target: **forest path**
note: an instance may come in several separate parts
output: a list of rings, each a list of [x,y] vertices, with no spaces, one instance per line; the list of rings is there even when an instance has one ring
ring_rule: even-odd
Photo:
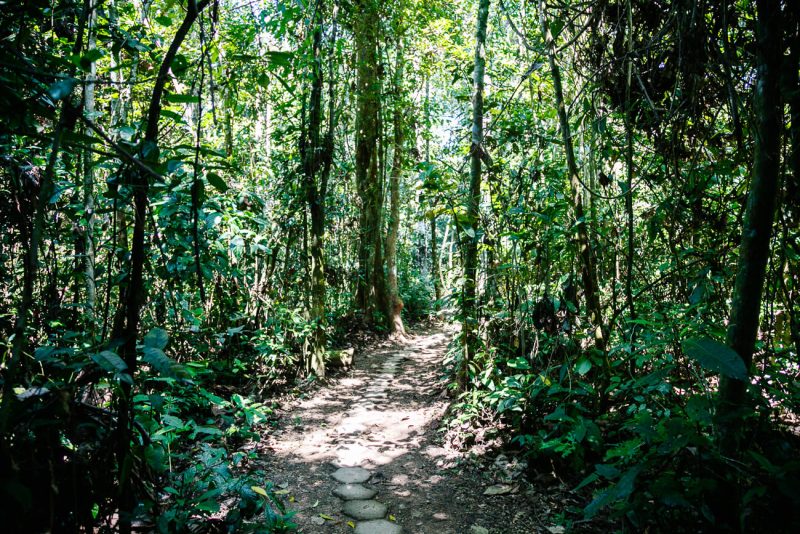
[[[401,532],[408,534],[472,534],[537,532],[526,495],[483,496],[484,487],[497,480],[472,464],[459,462],[460,453],[444,445],[438,427],[450,401],[442,392],[441,366],[449,336],[443,330],[429,330],[412,335],[402,341],[384,341],[356,355],[354,367],[347,375],[333,380],[307,398],[299,400],[282,419],[283,427],[273,431],[266,437],[264,462],[271,479],[294,500],[289,506],[297,512],[294,521],[307,533],[345,533],[376,534]],[[364,493],[363,500],[348,504],[350,514],[354,506],[367,509],[366,517],[386,517],[383,523],[364,523],[344,513],[345,501],[334,495],[345,489],[333,476],[342,474],[369,477],[364,484],[346,488]],[[367,471],[338,471],[341,467],[360,467]]]

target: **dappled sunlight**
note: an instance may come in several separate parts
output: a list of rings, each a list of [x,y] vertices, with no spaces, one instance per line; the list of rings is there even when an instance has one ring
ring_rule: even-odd
[[[412,395],[402,395],[422,390],[428,385],[426,376],[417,373],[405,374],[404,363],[416,359],[433,359],[439,356],[445,336],[441,334],[408,339],[401,351],[380,351],[369,357],[370,368],[379,371],[370,377],[365,371],[357,371],[351,376],[339,380],[333,387],[321,394],[301,402],[296,409],[299,418],[295,429],[271,442],[271,448],[276,454],[292,461],[329,462],[342,466],[382,466],[397,459],[418,446],[424,429],[441,415],[440,410],[431,409],[430,403],[421,402]]]

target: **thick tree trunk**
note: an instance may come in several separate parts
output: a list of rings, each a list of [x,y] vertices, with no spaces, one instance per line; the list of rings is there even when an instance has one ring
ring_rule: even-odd
[[[481,195],[481,181],[483,146],[483,120],[484,116],[483,103],[485,67],[485,46],[488,18],[489,0],[480,0],[478,9],[473,79],[473,110],[470,155],[471,159],[470,184],[467,200],[466,213],[468,226],[465,230],[464,262],[465,276],[463,291],[462,313],[463,317],[463,355],[457,378],[459,386],[463,391],[469,386],[469,368],[478,346],[477,326],[478,316],[476,295],[477,269],[477,249],[480,238],[479,229],[480,220],[479,207]]]
[[[555,57],[555,44],[547,21],[546,4],[544,0],[540,0],[540,22],[547,47],[562,138],[565,146],[567,165],[571,188],[573,209],[576,221],[575,228],[577,239],[578,254],[581,264],[581,277],[585,295],[587,311],[594,329],[595,346],[605,354],[606,341],[599,295],[599,287],[593,253],[583,206],[583,189],[578,172],[570,127],[564,100],[560,70]]]
[[[397,268],[397,246],[400,218],[400,184],[403,170],[404,158],[404,133],[403,108],[404,96],[403,92],[404,50],[402,39],[396,50],[396,61],[394,77],[393,127],[394,131],[393,148],[393,160],[390,181],[390,207],[389,224],[386,242],[386,260],[388,275],[388,305],[387,313],[389,320],[389,327],[392,332],[402,335],[406,334],[401,314],[403,306],[403,302],[399,294]]]
[[[727,344],[739,354],[746,368],[750,371],[759,322],[763,287],[770,250],[769,246],[777,203],[782,124],[782,110],[780,90],[782,43],[781,11],[779,5],[769,0],[758,0],[756,29],[757,43],[756,65],[757,77],[754,94],[754,123],[752,127],[754,142],[754,158],[750,190],[743,222],[737,274],[732,297],[731,316],[727,332]],[[722,376],[720,381],[718,438],[723,451],[734,455],[740,446],[741,412],[746,409],[745,402],[747,382]]]
[[[320,171],[323,160],[330,157],[326,146],[322,145],[320,132],[322,120],[322,98],[323,80],[321,60],[322,40],[322,15],[324,7],[322,0],[315,7],[315,19],[313,23],[311,76],[310,87],[308,128],[304,135],[301,149],[303,154],[306,198],[311,216],[311,240],[310,247],[311,269],[311,294],[310,315],[314,328],[311,341],[311,346],[306,358],[305,371],[321,377],[325,377],[326,325],[325,303],[326,285],[324,266],[325,201],[327,178],[317,176],[325,173],[325,168]]]
[[[356,182],[361,203],[359,253],[359,276],[356,297],[356,305],[363,312],[366,323],[371,324],[376,320],[380,323],[384,322],[383,316],[387,307],[386,284],[384,269],[382,225],[383,215],[383,186],[378,164],[379,157],[378,146],[379,130],[380,92],[378,33],[380,25],[377,3],[373,0],[360,0],[357,4],[357,12],[354,28],[354,35],[357,63],[356,164]]]

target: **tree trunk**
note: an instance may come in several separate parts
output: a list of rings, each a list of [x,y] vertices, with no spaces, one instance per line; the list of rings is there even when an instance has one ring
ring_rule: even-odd
[[[442,297],[442,284],[440,268],[439,264],[440,260],[439,250],[437,242],[437,217],[435,211],[430,220],[431,250],[431,276],[433,281],[435,297],[438,307]],[[430,79],[428,75],[425,82],[425,138],[424,140],[425,162],[428,167],[430,166],[430,146],[431,128],[430,105]],[[435,202],[432,202],[432,208],[435,208]]]
[[[95,250],[94,243],[94,173],[92,151],[90,144],[84,152],[83,197],[84,216],[86,221],[83,236],[83,268],[86,293],[85,310],[85,320],[91,335],[94,335],[96,324]],[[95,111],[95,88],[96,64],[93,60],[89,67],[84,88],[84,112],[91,116]],[[95,29],[96,17],[95,5],[93,0],[89,0],[88,40],[87,47],[90,50],[96,47],[96,33]]]
[[[313,24],[311,73],[309,107],[309,121],[307,130],[304,134],[301,150],[303,155],[306,197],[311,217],[311,241],[310,246],[311,268],[311,293],[310,316],[314,328],[311,341],[311,346],[306,358],[305,367],[306,373],[312,373],[320,377],[325,377],[326,325],[325,303],[326,287],[324,260],[325,201],[327,185],[327,174],[330,168],[331,150],[327,141],[323,144],[321,140],[323,74],[321,62],[323,1],[319,0],[314,11],[315,17]],[[328,120],[333,121],[332,115]]]
[[[356,182],[361,203],[359,253],[359,274],[356,301],[357,306],[362,312],[367,323],[382,322],[386,307],[386,285],[384,269],[382,234],[383,204],[383,187],[378,164],[379,154],[378,149],[380,98],[378,35],[380,24],[377,3],[373,0],[361,0],[356,4],[357,12],[354,28],[354,37],[357,60],[356,166]]]
[[[586,298],[586,305],[590,320],[595,330],[594,334],[595,346],[605,354],[606,342],[599,295],[599,287],[592,249],[583,207],[582,193],[583,189],[579,177],[568,118],[564,100],[560,70],[556,61],[554,40],[547,21],[546,4],[544,0],[540,0],[540,20],[549,58],[559,121],[566,154],[567,168],[570,179],[573,209],[575,215],[578,253],[581,264],[581,276]]]
[[[770,250],[769,246],[777,203],[782,123],[782,110],[780,88],[782,49],[781,13],[779,4],[766,0],[758,0],[756,28],[757,44],[756,56],[757,78],[754,94],[754,123],[752,127],[754,142],[754,158],[750,190],[743,222],[737,274],[732,297],[731,315],[726,338],[727,344],[740,355],[746,369],[750,370],[759,323],[762,292]],[[723,451],[734,455],[740,446],[742,411],[746,410],[745,401],[747,382],[722,376],[720,381],[718,438]]]
[[[489,0],[480,0],[478,8],[473,80],[473,110],[470,155],[471,159],[470,182],[466,211],[468,227],[465,232],[465,278],[463,288],[462,312],[463,316],[463,356],[457,378],[460,389],[464,390],[468,387],[470,363],[473,359],[478,346],[476,289],[477,275],[477,249],[480,238],[478,230],[480,222],[479,208],[481,193],[481,180],[483,145],[483,103],[485,64],[485,46],[488,18]]]
[[[625,209],[627,221],[627,244],[625,289],[626,303],[629,310],[629,317],[631,321],[636,321],[636,311],[632,288],[634,273],[634,237],[633,186],[634,165],[633,122],[634,114],[631,90],[633,63],[633,26],[631,0],[627,0],[627,30],[626,34],[627,44],[626,75],[625,123],[626,135],[626,176]],[[634,323],[630,323],[630,342],[632,346],[635,339],[636,327]]]
[[[389,304],[387,312],[390,331],[404,336],[405,330],[401,314],[403,306],[403,302],[399,295],[397,269],[397,246],[400,218],[400,183],[403,171],[404,157],[404,131],[403,110],[404,96],[403,92],[404,50],[401,36],[396,53],[396,63],[394,77],[393,127],[394,131],[393,148],[393,160],[390,181],[390,209],[389,224],[386,242],[386,260],[388,275],[388,298]]]
[[[128,374],[134,379],[137,366],[137,343],[140,311],[146,297],[143,275],[146,251],[145,228],[148,202],[149,177],[139,167],[132,167],[127,178],[133,188],[134,226],[127,286],[124,292],[124,320],[119,323],[111,338],[121,341],[120,356],[126,362]],[[208,0],[197,3],[190,1],[184,18],[173,39],[162,61],[154,85],[145,120],[145,134],[138,151],[138,158],[152,168],[157,166],[159,158],[158,140],[161,100],[173,60],[199,14],[208,4]],[[118,501],[119,509],[119,531],[124,534],[130,533],[132,517],[136,502],[132,490],[132,460],[130,448],[132,416],[132,384],[122,381],[120,385],[120,396],[118,404],[118,445],[117,452],[119,491]]]

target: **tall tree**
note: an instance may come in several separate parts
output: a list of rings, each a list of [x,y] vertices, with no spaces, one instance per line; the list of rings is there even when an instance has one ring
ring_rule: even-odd
[[[471,164],[469,189],[467,198],[464,261],[465,276],[463,290],[463,356],[458,375],[458,382],[461,389],[467,389],[469,381],[469,367],[478,347],[477,322],[478,314],[476,292],[478,264],[478,256],[477,252],[479,239],[482,161],[485,157],[484,146],[484,85],[486,54],[485,48],[490,0],[480,0],[478,7],[473,79],[473,100],[470,157]]]
[[[94,164],[92,154],[92,148],[91,143],[84,152],[83,199],[85,226],[83,234],[83,271],[86,294],[85,309],[86,322],[93,333],[95,328],[96,308],[95,261],[94,228]],[[95,112],[95,93],[96,61],[91,61],[85,78],[84,93],[84,112],[91,117]],[[89,0],[89,19],[87,23],[87,47],[90,51],[96,48],[96,34],[97,6],[95,1]]]
[[[737,274],[733,291],[730,319],[727,331],[726,343],[739,355],[749,373],[751,368],[761,309],[761,303],[767,264],[769,258],[772,229],[776,210],[781,151],[782,105],[780,90],[783,30],[780,4],[769,0],[758,0],[756,4],[756,61],[757,77],[754,89],[753,107],[754,111],[753,136],[754,146],[752,176],[742,227]],[[740,446],[742,412],[746,409],[745,400],[747,381],[721,376],[718,413],[719,418],[718,435],[723,451],[734,454]]]
[[[139,329],[140,312],[146,298],[146,289],[143,276],[146,252],[145,228],[149,203],[149,183],[152,177],[146,169],[154,169],[159,163],[158,137],[163,95],[173,62],[201,11],[206,8],[211,0],[189,0],[184,18],[162,60],[154,84],[144,121],[145,133],[139,146],[137,158],[143,164],[131,166],[126,178],[133,190],[134,225],[130,253],[130,266],[122,300],[124,321],[119,321],[111,338],[120,343],[120,356],[126,365],[128,374],[134,379],[137,367],[137,353],[136,346]],[[119,489],[119,530],[124,534],[131,532],[132,515],[136,504],[131,485],[132,461],[131,454],[132,394],[133,384],[123,381],[120,385],[120,397],[118,405],[118,448],[117,452]]]
[[[389,224],[386,242],[386,260],[388,275],[388,307],[387,312],[389,327],[391,331],[401,335],[406,334],[401,314],[403,306],[403,302],[399,295],[397,267],[397,245],[400,223],[400,185],[403,172],[404,160],[404,142],[405,138],[404,109],[405,96],[403,84],[405,59],[403,41],[405,37],[399,31],[396,54],[393,87],[393,159],[390,177],[390,203]]]
[[[324,244],[326,200],[330,170],[333,154],[334,107],[333,68],[334,55],[331,51],[329,75],[329,100],[328,133],[323,137],[321,132],[323,113],[322,93],[323,89],[322,50],[323,21],[325,6],[323,0],[318,0],[313,8],[310,86],[310,94],[308,104],[308,124],[301,141],[301,149],[303,160],[306,200],[311,217],[311,241],[310,246],[311,268],[311,304],[310,308],[313,331],[310,350],[305,363],[306,372],[325,377],[325,366],[324,359],[326,348],[326,313],[325,300],[326,292]]]
[[[379,322],[383,322],[388,305],[383,248],[383,184],[379,164],[378,142],[380,135],[381,81],[380,77],[379,36],[381,26],[379,4],[374,0],[358,0],[355,4],[353,27],[357,66],[357,102],[355,131],[356,145],[355,163],[356,181],[361,207],[359,222],[359,274],[356,298],[357,307],[361,310],[367,323],[373,323],[376,315]]]
[[[574,146],[563,92],[561,74],[556,55],[555,43],[547,16],[547,8],[545,0],[540,0],[539,7],[540,22],[550,66],[558,118],[564,146],[572,196],[572,205],[575,218],[576,247],[581,266],[581,279],[586,301],[586,306],[594,332],[595,346],[605,353],[606,342],[599,293],[599,287],[593,249],[588,230],[587,222],[583,207],[583,186],[580,179],[574,151]]]

